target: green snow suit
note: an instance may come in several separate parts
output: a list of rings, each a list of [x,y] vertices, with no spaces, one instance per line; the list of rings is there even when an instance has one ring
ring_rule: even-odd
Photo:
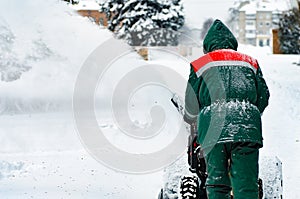
[[[190,123],[197,122],[198,130],[198,137],[197,142],[203,147],[206,157],[208,174],[207,185],[208,195],[210,199],[219,198],[227,198],[231,185],[233,188],[235,199],[243,198],[244,199],[257,198],[258,154],[258,150],[263,144],[261,121],[261,115],[268,104],[269,92],[257,60],[249,56],[236,51],[238,46],[237,40],[231,32],[220,20],[216,20],[210,28],[204,40],[203,45],[205,55],[192,62],[185,98],[185,120]],[[234,179],[235,175],[248,180]],[[246,171],[248,167],[252,168],[251,172]],[[238,185],[237,181],[243,184]]]

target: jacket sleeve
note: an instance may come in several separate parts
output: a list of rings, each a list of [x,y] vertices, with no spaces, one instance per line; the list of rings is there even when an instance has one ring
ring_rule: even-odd
[[[200,77],[199,79],[191,66],[190,71],[190,73],[186,89],[185,96],[185,106],[184,121],[185,121],[190,124],[191,124],[197,121],[200,105],[198,95],[199,95],[200,79]]]
[[[262,71],[261,71],[260,67],[258,67],[256,75],[257,87],[257,100],[256,104],[261,114],[262,114],[265,109],[268,105],[268,103],[270,95],[269,90],[265,81],[263,77]]]

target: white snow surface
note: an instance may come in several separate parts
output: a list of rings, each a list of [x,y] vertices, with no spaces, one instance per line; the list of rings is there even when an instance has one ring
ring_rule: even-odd
[[[71,3],[70,7],[76,10],[100,10],[100,6],[99,3],[95,2],[97,1],[91,0],[82,0],[77,4],[72,5]]]
[[[35,0],[20,1],[16,0],[0,1],[0,36],[5,26],[6,42],[0,38],[0,48],[1,54],[5,54],[5,59],[10,59],[14,70],[10,71],[0,64],[1,74],[15,74],[19,66],[21,71],[20,77],[13,75],[9,77],[6,82],[0,80],[0,146],[0,198],[12,199],[19,198],[73,198],[133,199],[138,198],[149,199],[155,198],[163,184],[163,171],[139,175],[126,174],[109,169],[93,159],[84,148],[77,133],[73,116],[70,110],[74,83],[81,66],[90,53],[98,46],[112,35],[108,31],[100,29],[85,18],[79,16],[62,2],[54,0],[45,1]],[[292,63],[299,61],[299,56],[293,55],[271,55],[269,48],[260,48],[249,46],[240,46],[239,50],[258,59],[271,94],[270,103],[263,115],[263,125],[264,147],[260,153],[265,156],[277,156],[283,163],[283,174],[284,198],[291,199],[300,197],[299,181],[300,151],[300,111],[299,107],[300,95],[300,67]],[[138,152],[139,147],[143,147],[144,153],[155,151],[170,141],[170,136],[174,136],[170,130],[161,135],[160,144],[129,139],[119,131],[112,118],[106,117],[106,120],[100,119],[99,126],[103,129],[107,129],[108,139],[125,150]],[[130,63],[138,65],[147,64],[158,64],[172,66],[178,73],[187,78],[189,70],[188,64],[173,54],[154,50],[151,54],[151,60],[146,62],[133,53],[116,61],[114,66],[134,68]],[[140,110],[151,107],[154,102],[164,105],[172,93],[164,93],[160,90],[148,92],[148,96],[141,95],[134,99]],[[131,115],[137,126],[147,125],[151,120],[148,113],[138,111]],[[114,87],[118,80],[109,81],[107,76],[107,84],[103,89],[107,94]],[[178,116],[169,117],[168,126],[173,126]],[[166,114],[177,114],[170,104],[167,108]],[[104,108],[100,113],[107,117],[111,115]],[[121,78],[123,70],[115,76]],[[61,108],[59,104],[65,104],[66,108]],[[203,14],[200,20],[206,18]],[[154,96],[152,92],[159,92]],[[147,104],[142,102],[148,99]]]

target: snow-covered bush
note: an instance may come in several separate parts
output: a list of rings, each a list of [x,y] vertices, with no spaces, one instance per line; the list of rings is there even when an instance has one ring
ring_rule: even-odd
[[[125,39],[131,46],[153,46],[178,45],[178,30],[184,25],[184,19],[183,6],[180,0],[113,0],[109,0],[102,4],[102,11],[105,12],[109,20],[108,29],[114,32],[118,38]]]
[[[283,15],[279,22],[279,32],[280,48],[283,53],[288,54],[300,54],[300,11],[296,9],[294,9],[287,12],[287,13]]]

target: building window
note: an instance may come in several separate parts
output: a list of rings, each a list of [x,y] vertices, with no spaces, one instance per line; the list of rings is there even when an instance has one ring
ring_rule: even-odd
[[[267,39],[266,45],[269,46],[270,46],[270,39]]]
[[[266,22],[266,26],[269,27],[270,26],[270,22]]]
[[[254,25],[254,22],[250,21],[248,21],[247,20],[246,25]]]
[[[256,44],[256,40],[251,38],[248,38],[246,41],[247,44],[250,44],[255,46]]]
[[[246,17],[246,19],[252,20],[256,18],[256,15],[254,14],[247,14]]]
[[[259,35],[268,35],[268,31],[260,30],[258,32]]]
[[[261,27],[263,27],[263,22],[260,22],[259,25]]]
[[[259,41],[259,46],[262,47],[263,47],[263,40],[261,38]]]

